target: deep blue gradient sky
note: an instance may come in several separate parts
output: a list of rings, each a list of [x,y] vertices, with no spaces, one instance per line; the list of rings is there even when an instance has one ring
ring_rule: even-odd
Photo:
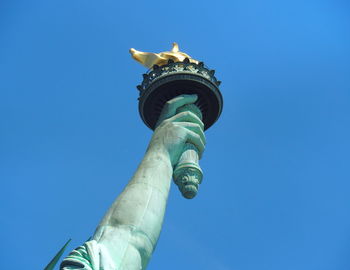
[[[140,83],[145,69],[127,54],[130,47],[145,51],[159,52],[170,49],[172,41],[178,41],[181,49],[216,70],[224,98],[224,109],[220,120],[207,131],[207,148],[201,163],[205,175],[198,196],[190,201],[182,198],[174,184],[172,188],[162,234],[148,269],[282,270],[350,270],[350,4],[347,0],[239,1],[111,1],[73,0],[49,1],[1,0],[0,5],[0,123],[1,237],[0,269],[42,269],[67,239],[73,238],[69,250],[81,244],[91,235],[102,216],[133,174],[146,149],[151,133],[138,116],[136,85]]]

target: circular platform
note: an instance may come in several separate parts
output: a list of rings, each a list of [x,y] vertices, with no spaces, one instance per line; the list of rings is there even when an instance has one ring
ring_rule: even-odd
[[[167,65],[160,66],[154,66],[148,73],[143,75],[144,78],[142,84],[137,87],[140,92],[139,103],[139,112],[142,119],[149,128],[154,129],[164,104],[169,100],[181,94],[198,94],[198,99],[195,103],[201,111],[203,116],[204,129],[207,129],[216,122],[221,113],[223,105],[223,99],[218,87],[221,83],[214,76],[215,71],[204,67],[203,63],[196,64],[190,63],[186,58],[184,62],[173,62],[170,60]]]

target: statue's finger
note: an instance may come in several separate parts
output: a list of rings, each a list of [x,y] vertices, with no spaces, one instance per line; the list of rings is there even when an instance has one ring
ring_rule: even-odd
[[[199,135],[194,132],[190,130],[187,130],[187,142],[193,144],[198,150],[199,157],[200,159],[204,151],[205,147],[204,143]]]
[[[166,102],[166,103],[163,110],[165,110],[165,112],[167,115],[167,117],[170,117],[176,114],[176,110],[180,107],[184,106],[185,105],[194,103],[197,99],[199,97],[195,94],[191,95],[185,95],[185,94],[176,97]]]
[[[169,121],[176,122],[189,122],[197,124],[203,129],[204,129],[204,125],[200,118],[195,114],[189,111],[185,111],[177,114],[170,118],[169,117]]]
[[[201,127],[199,124],[188,122],[177,122],[176,124],[181,126],[191,131],[196,133],[196,134],[200,136],[201,140],[205,146],[206,143],[206,140],[203,129]]]
[[[187,95],[183,94],[185,95],[180,95],[166,102],[162,110],[156,125],[156,127],[166,119],[167,119],[175,115],[178,108],[188,104],[192,104],[193,103],[197,100],[198,96],[195,94],[191,95]]]

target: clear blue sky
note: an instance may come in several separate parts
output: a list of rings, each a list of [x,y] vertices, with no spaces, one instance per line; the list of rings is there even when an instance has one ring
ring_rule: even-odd
[[[179,42],[181,49],[216,70],[224,98],[224,109],[220,120],[207,131],[207,148],[201,163],[205,175],[198,196],[191,201],[183,199],[174,184],[171,191],[163,231],[148,269],[282,270],[350,270],[350,5],[348,0],[238,1],[109,1],[73,0],[49,1],[1,0],[0,5],[0,125],[1,237],[0,269],[42,269],[67,239],[73,238],[69,250],[83,243],[93,232],[101,217],[132,175],[143,155],[152,132],[143,124],[138,114],[136,85],[140,83],[145,68],[132,60],[127,50],[131,47],[145,51],[159,52],[169,49],[173,41]]]

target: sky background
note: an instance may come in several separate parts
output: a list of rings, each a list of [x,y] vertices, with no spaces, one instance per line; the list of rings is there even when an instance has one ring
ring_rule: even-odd
[[[140,83],[145,69],[130,57],[128,49],[132,47],[144,51],[158,52],[170,49],[173,41],[178,42],[182,50],[216,70],[224,100],[224,108],[220,120],[207,131],[207,148],[201,161],[204,177],[197,198],[185,200],[173,184],[161,236],[148,269],[255,270],[349,270],[350,264],[350,2],[346,0],[313,0],[178,1],[40,0],[0,0],[0,118],[1,240],[0,269],[43,269],[67,239],[73,238],[65,254],[89,238],[105,212],[133,174],[145,151],[152,133],[143,123],[138,114],[136,85]]]

